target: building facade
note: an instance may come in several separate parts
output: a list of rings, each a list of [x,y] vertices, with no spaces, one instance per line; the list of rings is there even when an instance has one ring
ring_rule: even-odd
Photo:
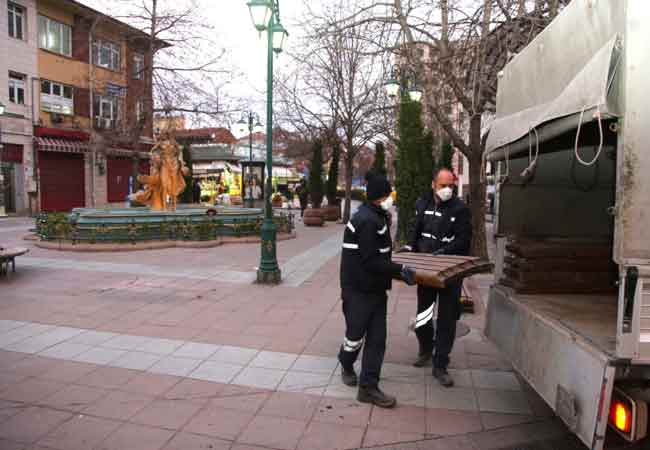
[[[150,65],[150,42],[147,35],[138,30],[72,0],[8,1],[3,33],[16,34],[19,27],[10,15],[22,12],[26,22],[22,27],[24,38],[10,37],[9,44],[2,44],[10,67],[7,73],[0,74],[6,80],[0,93],[10,115],[2,118],[3,130],[11,130],[13,134],[3,131],[2,141],[22,146],[22,159],[18,157],[20,150],[10,146],[11,152],[3,151],[3,159],[11,159],[15,173],[22,172],[23,201],[16,200],[16,212],[67,211],[75,207],[100,207],[113,203],[122,203],[134,186],[133,180],[138,171],[148,171],[148,150],[153,142],[152,111],[152,89]],[[24,105],[11,103],[11,99],[24,99]],[[22,129],[17,124],[19,119],[13,115],[21,115]],[[22,93],[14,86],[24,86]]]
[[[0,151],[0,205],[0,216],[4,210],[11,213],[23,213],[30,210],[36,190],[33,169],[33,122],[38,113],[38,87],[38,71],[37,50],[38,46],[37,5],[35,0],[6,1],[0,11],[0,59],[7,64],[0,65],[0,101],[5,107],[5,113],[0,119],[0,143],[3,147]]]

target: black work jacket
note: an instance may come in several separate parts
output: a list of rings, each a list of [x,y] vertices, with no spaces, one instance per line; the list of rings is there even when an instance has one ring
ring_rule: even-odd
[[[379,207],[365,202],[358,210],[347,224],[344,232],[340,274],[341,288],[347,290],[374,293],[384,292],[392,288],[392,278],[399,279],[402,266],[391,261],[392,249],[392,242],[390,232],[390,225],[387,214]]]
[[[408,244],[413,252],[428,253],[440,251],[441,254],[465,256],[469,254],[471,245],[472,233],[471,214],[469,209],[462,200],[454,196],[449,201],[436,203],[432,192],[416,201],[416,219]]]

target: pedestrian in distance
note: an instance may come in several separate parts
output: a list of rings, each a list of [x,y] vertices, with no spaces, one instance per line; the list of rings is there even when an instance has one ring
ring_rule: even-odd
[[[442,169],[434,174],[431,192],[416,201],[416,220],[407,245],[401,248],[398,252],[407,251],[437,255],[469,255],[472,236],[471,213],[465,203],[456,196],[455,191],[456,176],[449,169]],[[413,364],[418,368],[433,363],[432,375],[445,387],[453,387],[453,380],[447,370],[450,360],[449,356],[453,347],[456,333],[456,323],[462,312],[460,301],[462,281],[447,284],[445,288],[439,289],[418,285],[417,292],[417,311],[415,330],[419,345],[418,359]],[[435,328],[433,323],[434,305],[437,301],[438,312]]]
[[[304,215],[304,212],[308,205],[308,199],[309,191],[306,182],[304,178],[302,178],[298,187],[297,188],[297,192],[299,200],[301,212],[301,219]]]
[[[367,201],[362,204],[346,226],[344,233],[340,275],[342,294],[342,307],[346,326],[345,337],[338,356],[342,368],[341,375],[343,383],[349,386],[358,386],[357,399],[361,402],[373,404],[380,407],[391,408],[396,404],[396,398],[383,392],[379,388],[380,374],[385,352],[387,332],[387,291],[391,289],[393,279],[403,280],[410,285],[415,285],[415,271],[411,268],[392,262],[391,258],[392,242],[388,217],[392,206],[391,185],[383,175],[374,175],[368,178],[367,191]],[[353,366],[363,346],[363,353],[360,377],[356,374]]]

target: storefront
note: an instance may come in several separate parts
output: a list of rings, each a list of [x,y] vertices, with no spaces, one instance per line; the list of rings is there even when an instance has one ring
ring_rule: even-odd
[[[84,207],[86,203],[85,198],[86,194],[85,185],[85,161],[89,146],[84,142],[40,137],[36,137],[38,175],[40,199],[40,210],[44,212],[65,212],[77,207]]]

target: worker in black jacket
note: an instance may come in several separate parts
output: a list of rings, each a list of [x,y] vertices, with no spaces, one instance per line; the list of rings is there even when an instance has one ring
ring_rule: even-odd
[[[411,285],[415,285],[415,275],[414,270],[391,261],[392,245],[389,218],[392,201],[390,184],[383,175],[370,175],[367,181],[367,201],[361,206],[348,223],[344,232],[340,276],[342,292],[342,307],[346,325],[345,337],[338,356],[342,369],[341,374],[343,383],[349,386],[359,385],[357,399],[361,402],[374,404],[381,407],[390,408],[396,405],[396,398],[382,392],[378,385],[385,351],[387,331],[387,290],[391,289],[392,278],[404,280]],[[360,377],[358,381],[353,366],[363,345],[364,350]]]
[[[454,193],[456,177],[450,170],[442,169],[434,175],[431,193],[418,199],[416,203],[416,221],[409,240],[409,244],[399,250],[440,255],[469,255],[472,235],[471,214],[469,209]],[[430,364],[435,346],[433,358],[433,376],[445,387],[453,386],[453,380],[447,372],[447,368],[456,333],[456,323],[461,313],[460,297],[462,286],[461,282],[448,283],[444,289],[437,289],[418,285],[417,296],[417,315],[415,325],[415,332],[419,342],[419,354],[414,366],[420,367]],[[433,325],[434,304],[437,300],[438,312],[435,329]]]

